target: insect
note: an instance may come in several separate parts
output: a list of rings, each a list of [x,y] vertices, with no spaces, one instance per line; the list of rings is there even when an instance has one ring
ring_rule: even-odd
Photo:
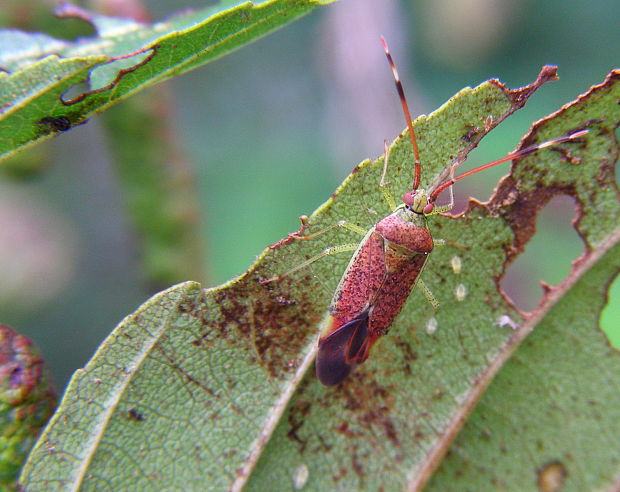
[[[439,305],[430,292],[419,278],[434,247],[438,242],[434,241],[428,226],[427,217],[450,210],[453,205],[452,197],[449,204],[437,207],[435,203],[440,193],[461,179],[507,161],[525,156],[540,149],[579,138],[589,131],[584,130],[528,147],[449,179],[428,190],[420,189],[421,165],[417,142],[409,109],[397,71],[385,40],[380,38],[391,69],[406,121],[413,149],[413,183],[411,189],[402,196],[402,204],[393,207],[393,212],[379,221],[367,232],[355,251],[338,285],[326,315],[322,322],[316,361],[316,376],[326,386],[336,385],[344,380],[355,367],[366,361],[373,345],[381,336],[385,335],[415,286],[420,286],[431,303],[437,309]],[[285,242],[297,239],[309,239],[322,232],[306,236],[302,235],[306,224],[302,221],[302,227],[298,233],[289,235]],[[381,183],[383,188],[388,159],[388,151],[386,143],[384,167]],[[347,250],[347,247],[335,248],[327,254]],[[312,259],[293,269],[297,270],[313,261]],[[353,230],[357,230],[356,226],[346,225]],[[282,275],[268,281],[284,277]]]
[[[68,117],[63,116],[57,117],[48,116],[43,118],[36,123],[38,124],[47,126],[51,131],[60,132],[64,132],[69,130],[72,126],[70,121]]]

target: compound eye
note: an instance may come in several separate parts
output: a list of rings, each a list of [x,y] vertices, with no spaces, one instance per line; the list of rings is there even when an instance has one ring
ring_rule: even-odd
[[[412,191],[405,193],[402,198],[403,203],[409,207],[413,205],[416,192],[415,191]]]

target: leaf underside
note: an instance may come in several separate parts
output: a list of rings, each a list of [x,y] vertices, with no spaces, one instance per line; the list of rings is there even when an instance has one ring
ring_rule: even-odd
[[[523,145],[588,127],[591,132],[581,141],[565,145],[562,151],[544,150],[517,162],[488,205],[472,204],[462,217],[437,216],[429,224],[435,237],[448,240],[447,246],[434,250],[422,278],[443,306],[436,314],[418,290],[413,291],[389,333],[376,344],[370,358],[339,386],[325,389],[309,369],[315,350],[317,327],[350,256],[330,255],[276,282],[263,285],[258,281],[283,273],[327,247],[359,240],[349,231],[338,227],[309,241],[286,241],[266,251],[245,275],[216,289],[203,290],[195,283],[182,284],[157,295],[120,324],[85,368],[73,377],[60,408],[25,465],[21,481],[29,490],[72,489],[199,490],[212,489],[285,490],[306,485],[309,490],[416,490],[429,477],[467,415],[505,359],[539,318],[572,286],[565,302],[579,298],[579,332],[567,331],[569,311],[557,304],[509,363],[529,377],[508,371],[492,386],[481,412],[490,408],[494,421],[475,420],[472,439],[480,442],[481,427],[491,447],[483,451],[459,440],[454,464],[449,460],[440,474],[462,491],[470,484],[457,482],[458,470],[501,446],[503,436],[514,432],[522,412],[535,422],[538,414],[545,417],[545,432],[566,433],[566,422],[553,419],[555,405],[569,410],[576,395],[583,410],[585,403],[577,393],[560,391],[584,368],[567,360],[577,351],[603,357],[605,369],[586,373],[602,391],[589,411],[607,415],[618,394],[606,381],[618,372],[618,354],[610,349],[595,326],[605,289],[617,268],[620,204],[613,169],[619,153],[614,131],[620,121],[618,72],[570,106],[534,126]],[[522,249],[539,210],[554,194],[569,193],[579,205],[578,229],[586,250],[563,289],[549,292],[547,303],[525,321],[497,289],[506,266]],[[415,121],[423,165],[422,186],[427,186],[458,157],[463,157],[491,128],[520,106],[542,80],[528,91],[509,91],[495,80],[460,92],[438,111]],[[535,439],[503,457],[512,470],[526,469],[532,489],[536,487],[536,470],[553,458],[567,468],[566,483],[601,487],[619,474],[613,454],[597,468],[579,467],[562,449],[586,435],[605,451],[620,438],[617,422],[600,424],[599,437],[593,434],[585,409],[573,436],[537,447]],[[331,198],[310,217],[307,234],[344,219],[367,228],[389,212],[379,188],[383,159],[362,162]],[[411,179],[411,145],[404,134],[391,145],[387,182],[394,197],[407,190]],[[497,384],[506,379],[515,396],[493,400]],[[531,340],[542,336],[543,355],[529,354]],[[487,466],[473,484],[503,472]],[[496,323],[504,315],[523,326],[517,330]],[[456,254],[462,259],[462,271],[456,274],[449,263]],[[468,295],[460,302],[455,301],[455,288],[464,285]],[[423,328],[434,315],[438,328],[432,335]],[[528,408],[516,400],[526,391],[533,402]],[[564,357],[559,374],[547,361]]]
[[[481,399],[438,470],[424,490],[437,491],[461,491],[464,483],[472,490],[504,490],[508,491],[551,490],[573,491],[618,489],[620,454],[617,443],[620,436],[620,380],[620,357],[617,350],[609,346],[609,341],[599,326],[601,311],[605,306],[608,287],[620,272],[620,244],[616,244],[559,300],[502,370]],[[561,487],[548,489],[548,483],[559,483]]]

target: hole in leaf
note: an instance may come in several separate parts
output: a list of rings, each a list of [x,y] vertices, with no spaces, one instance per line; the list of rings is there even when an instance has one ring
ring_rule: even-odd
[[[46,34],[56,39],[68,41],[73,41],[79,38],[91,37],[96,34],[95,28],[89,23],[81,19],[73,18],[62,19],[55,16],[50,8],[49,4],[43,2],[39,4],[30,1],[33,5],[25,6],[21,6],[15,1],[15,7],[3,7],[5,18],[4,24],[26,32],[35,31]]]
[[[88,92],[93,92],[107,89],[118,83],[124,76],[148,62],[149,58],[153,56],[153,50],[149,49],[132,55],[115,58],[110,61],[97,66],[90,72],[88,82],[88,87],[83,81],[69,88],[62,96],[62,101],[66,104],[71,104]]]
[[[540,280],[554,286],[562,281],[570,271],[573,261],[583,252],[583,244],[572,225],[572,221],[575,216],[575,201],[569,196],[558,196],[551,200],[538,216],[536,233],[532,239],[526,246],[525,250],[510,266],[501,283],[502,288],[520,310],[530,311],[535,308],[542,294]]]
[[[113,83],[122,70],[129,71],[141,65],[153,52],[149,50],[148,51],[144,51],[131,56],[120,58],[98,66],[93,69],[90,75],[90,80],[91,90],[97,90]]]
[[[73,85],[66,90],[61,96],[61,101],[65,102],[73,100],[77,98],[82,94],[86,92],[90,89],[87,82],[83,81]]]
[[[612,346],[620,350],[620,323],[617,321],[620,320],[620,276],[618,276],[610,286],[608,293],[608,300],[607,304],[603,310],[601,316],[601,328],[608,338]]]

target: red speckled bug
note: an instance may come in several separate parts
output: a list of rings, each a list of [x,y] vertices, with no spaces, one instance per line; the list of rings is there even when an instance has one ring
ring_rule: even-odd
[[[406,120],[414,154],[414,176],[412,189],[403,195],[401,206],[393,207],[393,212],[379,221],[367,232],[352,224],[341,222],[311,235],[303,236],[305,222],[302,217],[302,228],[298,233],[292,234],[283,242],[310,239],[338,225],[363,234],[365,238],[357,246],[336,290],[321,327],[316,364],[316,373],[321,383],[330,387],[343,381],[354,368],[366,360],[374,343],[389,330],[390,326],[416,285],[421,286],[430,302],[438,309],[438,303],[419,278],[435,243],[428,227],[427,216],[451,210],[453,204],[437,207],[435,202],[440,193],[461,179],[504,162],[527,155],[540,149],[572,140],[585,135],[587,129],[526,148],[447,180],[428,191],[420,188],[421,166],[418,148],[410,113],[399,77],[385,40],[381,38],[384,50],[391,68]],[[306,266],[320,257],[353,249],[348,245],[329,248],[319,255],[304,262],[286,274],[275,277],[265,282],[279,279]],[[394,202],[385,189],[384,179],[388,160],[388,151],[386,143],[384,169],[381,186],[389,203]]]

